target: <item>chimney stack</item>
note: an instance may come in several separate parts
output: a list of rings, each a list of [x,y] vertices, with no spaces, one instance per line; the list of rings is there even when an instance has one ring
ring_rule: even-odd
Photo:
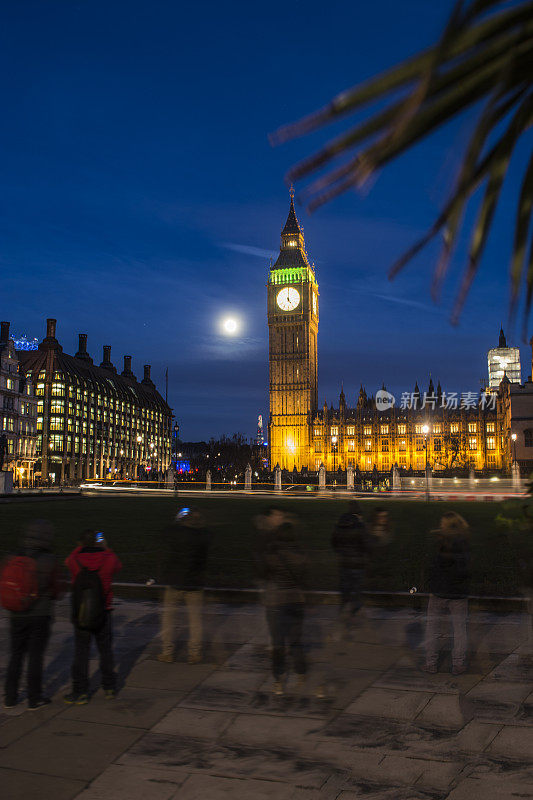
[[[124,368],[122,374],[123,376],[128,377],[134,378],[135,377],[132,371],[131,364],[132,360],[132,356],[128,355],[124,355]]]
[[[10,323],[6,321],[2,321],[0,324],[0,342],[6,344],[9,339],[9,335]]]
[[[151,379],[150,375],[151,367],[150,365],[144,365],[144,377],[142,381],[142,384],[150,388],[155,388],[155,386]]]
[[[115,372],[117,371],[111,361],[111,346],[107,345],[103,345],[103,360],[99,367],[102,367],[108,369]]]
[[[47,321],[47,335],[46,333],[47,338],[55,338],[56,334],[56,326],[57,320],[52,318],[48,318]]]
[[[79,338],[79,344],[78,351],[75,355],[76,358],[81,359],[88,362],[92,364],[92,359],[89,355],[87,351],[87,334],[81,333],[78,334]]]

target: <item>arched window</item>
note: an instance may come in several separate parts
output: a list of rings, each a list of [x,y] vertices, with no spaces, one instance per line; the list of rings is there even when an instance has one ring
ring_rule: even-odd
[[[533,447],[533,430],[531,429],[526,429],[524,432],[524,443],[525,447]]]

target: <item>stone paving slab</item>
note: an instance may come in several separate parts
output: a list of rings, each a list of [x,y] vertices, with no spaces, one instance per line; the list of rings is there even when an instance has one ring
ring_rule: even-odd
[[[31,766],[32,771],[40,774],[84,781],[90,781],[100,773],[139,738],[141,731],[131,728],[82,722],[71,720],[64,720],[60,717],[46,723],[0,751],[0,767],[24,770]]]
[[[34,773],[16,769],[0,768],[0,796],[5,800],[52,800],[69,800],[78,796],[86,784],[82,781]]]
[[[298,796],[308,798],[308,793],[299,795],[294,787],[274,781],[253,779],[249,778],[239,779],[196,774],[190,776],[186,782],[172,798],[176,800],[270,800],[274,798],[278,800],[297,800]]]
[[[168,690],[174,692],[181,692],[183,696],[192,689],[209,675],[215,671],[214,665],[191,665],[178,663],[168,664],[152,659],[145,659],[133,667],[128,677],[128,686],[138,688]]]
[[[216,740],[222,735],[235,718],[235,714],[231,712],[225,712],[210,710],[206,711],[179,707],[175,707],[151,729],[153,733],[169,734],[182,736],[187,735],[192,738]]]
[[[168,690],[142,689],[126,686],[113,701],[106,700],[103,694],[99,693],[93,697],[88,705],[82,706],[69,706],[62,714],[62,720],[76,720],[84,722],[98,723],[150,730],[183,696],[183,692],[173,692]]]
[[[77,795],[78,800],[170,800],[178,795],[180,788],[189,777],[188,773],[180,773],[175,770],[166,770],[150,768],[144,766],[140,767],[112,764],[86,789]]]
[[[253,777],[266,780],[278,781],[309,788],[318,788],[324,784],[329,775],[325,765],[316,760],[304,759],[296,752],[271,745],[267,747],[256,748],[243,744],[235,745],[206,742],[183,737],[171,736],[160,734],[148,733],[118,759],[118,763],[126,765],[130,764],[192,772],[205,772],[228,777]]]
[[[511,759],[523,760],[531,764],[533,761],[533,729],[514,726],[505,726],[492,741],[487,752],[501,756],[505,756]]]
[[[510,780],[507,778],[496,780],[494,777],[482,779],[474,779],[466,778],[455,788],[448,794],[446,800],[530,800],[533,796],[533,776],[527,780]]]
[[[398,720],[413,720],[429,702],[432,697],[425,692],[404,691],[375,688],[370,688],[362,693],[356,700],[347,707],[346,712],[350,714],[363,715]]]

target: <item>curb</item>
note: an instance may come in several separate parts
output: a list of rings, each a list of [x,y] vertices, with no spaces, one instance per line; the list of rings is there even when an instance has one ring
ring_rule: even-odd
[[[426,609],[429,593],[364,591],[365,605],[386,608],[409,608],[420,611]],[[469,596],[469,607],[470,611],[489,611],[502,613],[525,612],[527,600],[523,597]],[[261,603],[262,590],[251,588],[227,588],[205,587],[204,596],[207,602],[235,604],[248,604]],[[113,583],[115,595],[123,599],[137,599],[157,601],[164,586],[159,584],[123,583]],[[331,591],[307,591],[307,605],[340,605],[340,593]]]

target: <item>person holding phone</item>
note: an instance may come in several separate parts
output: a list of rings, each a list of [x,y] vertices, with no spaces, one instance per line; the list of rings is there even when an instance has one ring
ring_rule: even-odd
[[[74,626],[75,652],[72,668],[72,692],[64,697],[66,704],[84,705],[89,701],[89,683],[88,670],[91,642],[94,637],[99,653],[102,685],[107,700],[115,697],[116,681],[112,643],[112,610],[113,598],[112,583],[114,575],[120,571],[122,564],[114,552],[108,547],[103,533],[89,529],[83,532],[80,543],[68,557],[65,562],[71,573],[73,592],[73,610],[72,619]],[[90,620],[88,606],[92,608],[94,620]]]

